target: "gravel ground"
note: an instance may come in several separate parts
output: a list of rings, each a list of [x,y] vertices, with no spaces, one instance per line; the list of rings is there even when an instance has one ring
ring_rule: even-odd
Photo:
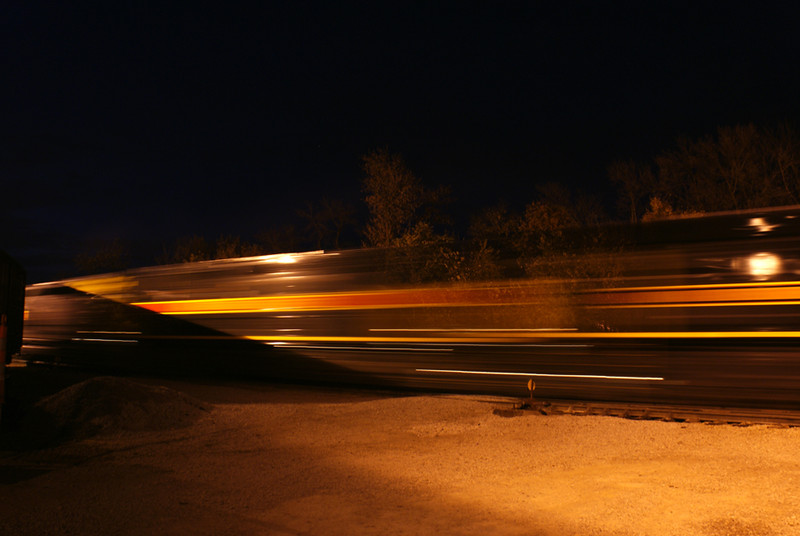
[[[11,370],[7,382],[9,415],[0,446],[0,534],[271,534],[389,535],[402,534],[590,535],[800,535],[800,428],[742,427],[626,420],[612,417],[544,416],[528,413],[509,418],[494,413],[504,400],[465,396],[399,396],[393,393],[336,390],[259,384],[98,377],[77,384],[83,377],[29,367]]]

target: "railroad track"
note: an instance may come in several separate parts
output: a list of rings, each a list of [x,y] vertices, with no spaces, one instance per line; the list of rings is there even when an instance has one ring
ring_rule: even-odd
[[[523,400],[515,403],[511,409],[505,408],[494,409],[495,414],[505,416],[525,415],[527,411],[547,415],[610,416],[638,420],[657,420],[671,422],[696,422],[710,424],[724,424],[741,426],[758,425],[771,425],[785,427],[800,427],[800,410],[781,410],[754,408],[741,408],[665,405],[654,405],[623,403],[558,400]]]
[[[493,405],[495,414],[504,417],[514,417],[534,413],[543,415],[610,416],[635,420],[656,420],[668,422],[680,422],[735,425],[739,426],[760,425],[770,425],[784,427],[800,427],[800,410],[783,410],[759,408],[751,408],[675,405],[652,405],[636,403],[551,399],[533,399],[502,396],[480,395],[478,399]],[[91,370],[83,367],[45,362],[24,362],[16,360],[9,366],[23,368],[33,365],[54,370]],[[477,395],[449,393],[439,395],[454,398],[464,397],[474,399]]]

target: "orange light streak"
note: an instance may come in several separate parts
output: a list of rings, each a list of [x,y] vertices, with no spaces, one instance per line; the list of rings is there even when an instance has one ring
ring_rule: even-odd
[[[420,307],[463,307],[540,304],[541,289],[522,286],[518,287],[494,287],[411,289],[251,297],[139,302],[131,304],[162,314],[178,315],[252,313],[282,311],[342,310],[384,309]],[[800,305],[800,282],[787,283],[760,283],[659,287],[637,287],[583,291],[576,293],[573,297],[575,305],[596,308],[703,307],[738,306]]]

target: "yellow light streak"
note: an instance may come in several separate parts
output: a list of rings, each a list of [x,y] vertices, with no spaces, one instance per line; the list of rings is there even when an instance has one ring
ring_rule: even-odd
[[[673,285],[651,286],[628,287],[608,288],[586,290],[580,292],[589,293],[609,293],[620,292],[662,290],[692,290],[723,289],[728,288],[733,289],[755,287],[800,287],[800,281],[776,281],[772,282],[755,282],[733,283],[700,284],[688,285]]]
[[[699,307],[722,307],[745,306],[800,305],[800,301],[732,301],[730,302],[691,302],[661,303],[623,304],[597,305],[588,305],[585,307],[595,309],[599,308],[606,309],[646,308],[676,308]]]
[[[497,333],[495,337],[478,336],[474,337],[454,337],[450,336],[432,337],[379,337],[357,336],[313,336],[291,335],[258,335],[244,336],[248,339],[256,341],[311,342],[355,342],[378,343],[467,343],[514,342],[522,340],[553,339],[661,339],[665,338],[676,339],[722,339],[726,338],[747,339],[767,338],[772,339],[788,339],[800,337],[800,331],[705,331],[691,332],[685,331],[677,332],[673,331],[655,332],[567,332],[527,334],[510,332],[507,334]]]
[[[450,332],[527,332],[533,333],[546,332],[562,332],[577,331],[577,328],[455,328],[451,329],[445,328],[370,328],[369,331],[374,332],[441,332],[445,331]]]
[[[486,375],[505,376],[543,377],[560,378],[583,379],[633,380],[636,381],[664,381],[663,377],[614,376],[608,375],[589,375],[567,374],[539,373],[517,372],[487,371],[454,370],[440,369],[416,369],[417,372],[441,373],[452,374]]]

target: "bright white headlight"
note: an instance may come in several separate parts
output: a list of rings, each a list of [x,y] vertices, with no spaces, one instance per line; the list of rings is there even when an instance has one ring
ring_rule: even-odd
[[[779,256],[769,253],[757,253],[749,257],[747,263],[749,274],[760,279],[765,279],[780,273],[781,267],[781,260]]]

